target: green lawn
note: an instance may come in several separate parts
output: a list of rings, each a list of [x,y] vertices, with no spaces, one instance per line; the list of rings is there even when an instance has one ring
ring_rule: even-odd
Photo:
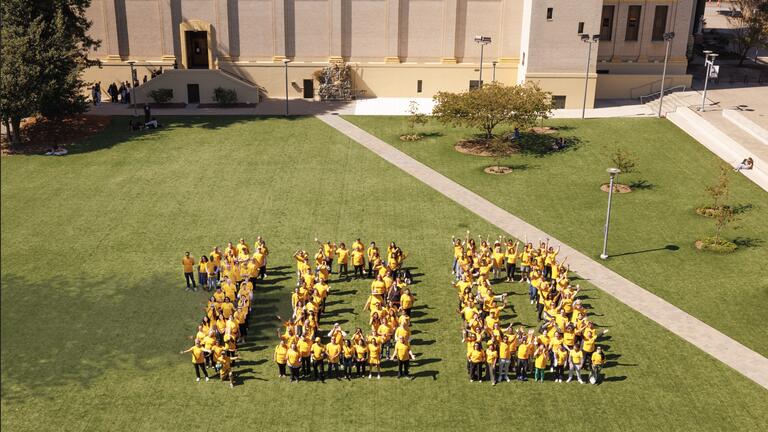
[[[83,152],[60,158],[37,156],[2,157],[2,310],[2,429],[7,430],[284,430],[311,427],[318,430],[447,430],[467,423],[479,428],[514,427],[529,430],[557,417],[573,428],[606,430],[761,429],[768,423],[767,391],[581,280],[585,297],[599,326],[609,328],[607,381],[599,387],[549,383],[470,384],[465,376],[454,290],[450,285],[450,234],[498,231],[483,221],[313,118],[282,119],[210,118],[167,118],[168,127],[153,133],[129,135],[123,118],[82,147]],[[315,236],[337,240],[398,241],[410,255],[408,262],[416,274],[417,313],[414,320],[415,381],[393,379],[391,363],[385,380],[290,384],[278,378],[270,356],[276,340],[274,314],[288,312],[293,266],[289,255],[297,248],[309,249]],[[186,249],[198,254],[242,236],[252,242],[257,235],[264,235],[270,247],[271,278],[257,288],[250,343],[243,347],[237,387],[231,389],[219,382],[195,383],[189,355],[179,356],[202,313],[203,293],[184,293],[179,260]],[[324,327],[337,320],[348,329],[363,324],[367,282],[334,283]],[[536,323],[520,284],[499,287],[512,293],[513,309],[503,319],[531,326]],[[629,199],[661,193],[660,189],[620,199],[616,208],[625,208]],[[650,165],[643,174],[656,184]],[[628,216],[620,209],[617,222]]]
[[[641,118],[633,119],[552,120],[545,124],[560,127],[562,135],[577,143],[573,148],[552,155],[528,151],[504,159],[502,163],[516,167],[516,172],[503,176],[488,175],[481,170],[495,162],[490,158],[460,154],[451,148],[458,140],[473,135],[472,130],[444,127],[433,121],[423,129],[436,134],[418,142],[401,142],[398,137],[407,128],[404,117],[357,117],[347,119],[505,209],[590,256],[597,258],[601,252],[607,196],[597,188],[607,181],[612,156],[619,147],[629,150],[637,159],[637,172],[618,177],[623,182],[645,184],[630,194],[614,195],[609,244],[610,258],[605,265],[763,355],[768,355],[768,332],[758,330],[768,298],[768,271],[765,266],[768,255],[768,194],[743,176],[732,176],[730,204],[745,208],[735,229],[726,228],[725,237],[743,245],[735,254],[720,255],[697,251],[693,246],[695,239],[714,234],[714,220],[695,215],[694,208],[709,202],[703,187],[716,183],[719,159],[667,120]]]

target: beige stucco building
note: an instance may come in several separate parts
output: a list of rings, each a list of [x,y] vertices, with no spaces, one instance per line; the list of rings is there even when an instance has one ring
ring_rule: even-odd
[[[318,88],[313,73],[332,62],[346,62],[353,67],[353,86],[356,97],[430,97],[440,90],[455,91],[466,90],[479,76],[481,47],[474,39],[476,35],[489,36],[492,41],[483,47],[483,79],[511,83],[535,80],[556,96],[557,103],[568,108],[581,108],[589,49],[590,54],[587,106],[592,106],[594,98],[633,98],[658,90],[665,49],[661,34],[673,31],[677,34],[671,45],[666,85],[691,84],[686,69],[695,0],[253,0],[94,0],[87,14],[93,22],[91,34],[103,43],[91,54],[104,62],[101,68],[88,69],[86,78],[104,83],[130,80],[127,61],[135,60],[139,79],[158,68],[171,69],[174,64],[181,70],[141,86],[143,92],[155,87],[175,86],[174,99],[187,103],[186,85],[198,83],[201,102],[211,101],[211,89],[221,79],[224,86],[237,87],[243,102],[255,102],[247,91],[254,83],[266,97],[284,97],[285,83],[284,59],[288,59],[289,98],[316,97]],[[599,43],[583,43],[582,34],[600,35]],[[184,74],[185,69],[210,69],[218,72]]]

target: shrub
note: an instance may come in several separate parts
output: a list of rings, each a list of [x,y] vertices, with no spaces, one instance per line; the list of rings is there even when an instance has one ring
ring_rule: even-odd
[[[706,237],[696,243],[698,249],[710,251],[718,253],[731,253],[735,251],[738,246],[734,243],[724,239],[719,239],[713,236],[710,237]]]
[[[149,96],[153,99],[155,103],[162,104],[170,102],[173,98],[173,89],[163,88],[150,91]]]
[[[237,103],[238,100],[236,92],[234,89],[226,89],[221,87],[217,87],[214,92],[213,100],[222,105],[232,104]]]

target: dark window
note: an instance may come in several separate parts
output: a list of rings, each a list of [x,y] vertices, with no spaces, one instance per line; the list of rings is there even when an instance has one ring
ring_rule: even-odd
[[[553,8],[547,8],[547,20],[552,20],[553,18]]]
[[[480,81],[478,80],[470,80],[469,85],[469,90],[475,90],[480,88]]]
[[[638,5],[629,6],[628,13],[625,38],[626,41],[638,41],[639,25],[641,11],[642,7]]]
[[[584,31],[584,22],[579,22],[578,24],[578,28],[577,32],[578,34],[582,34]]]
[[[603,6],[602,13],[601,21],[600,38],[601,41],[610,41],[612,37],[613,21],[614,17],[615,5],[610,5],[608,6]]]
[[[522,54],[521,66],[525,66],[525,60],[526,54],[524,51]]]
[[[596,72],[598,74],[609,74],[610,72],[610,70],[602,69],[597,69]]]
[[[565,108],[566,96],[555,95],[557,96],[552,96],[552,100],[554,108],[557,109],[563,109]]]
[[[655,13],[653,25],[652,40],[655,41],[662,41],[666,29],[666,25],[668,12],[668,6],[664,5],[657,5],[655,9]]]
[[[417,93],[421,93],[422,91],[422,80],[417,80]]]

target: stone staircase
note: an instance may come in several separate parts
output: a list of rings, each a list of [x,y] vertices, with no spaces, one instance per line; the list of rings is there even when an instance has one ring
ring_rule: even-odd
[[[662,116],[666,117],[668,113],[674,113],[678,108],[685,107],[689,107],[696,104],[695,100],[698,95],[698,92],[692,91],[682,91],[665,94],[662,102]],[[660,98],[656,96],[656,98],[644,104],[650,108],[654,113],[658,113],[659,109]]]

